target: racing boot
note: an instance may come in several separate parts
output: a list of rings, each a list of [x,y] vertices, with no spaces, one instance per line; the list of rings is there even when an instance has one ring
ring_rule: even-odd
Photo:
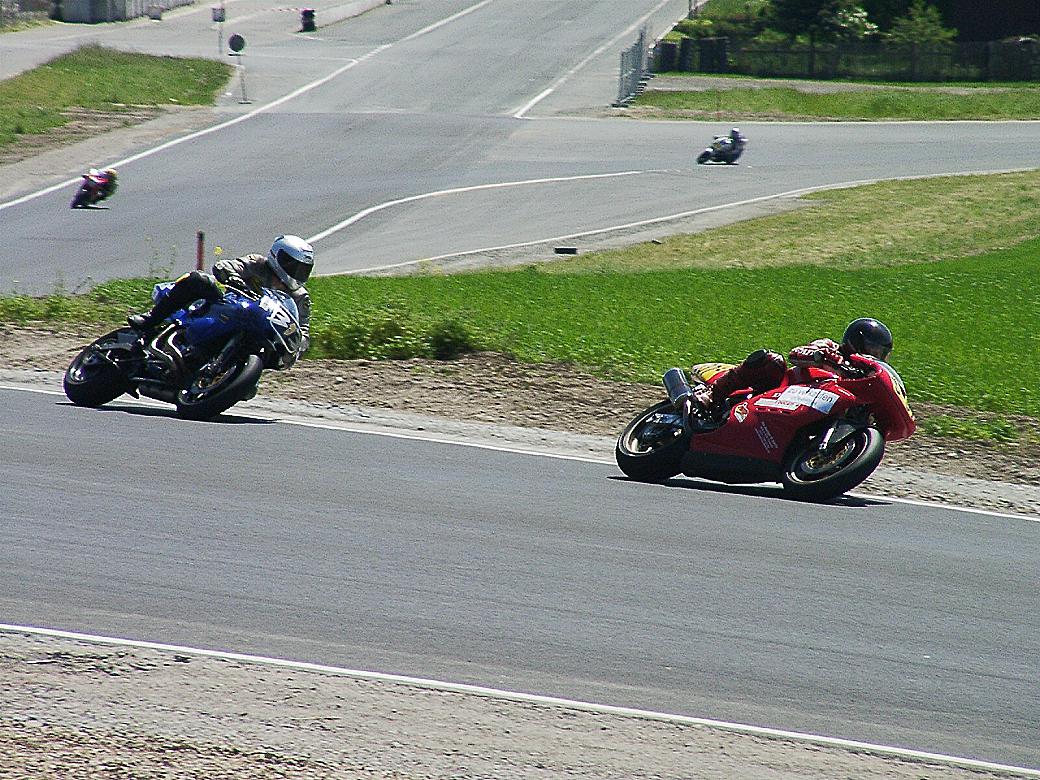
[[[173,302],[168,297],[157,302],[150,311],[138,314],[134,314],[127,317],[127,324],[138,333],[143,335],[154,331],[165,319],[176,311],[181,306]]]
[[[740,364],[720,375],[716,381],[697,390],[695,396],[707,416],[715,422],[722,422],[729,413],[728,397],[735,391],[750,387],[755,392],[761,392],[781,384],[786,368],[786,362],[782,356],[766,349],[759,349],[752,353]]]

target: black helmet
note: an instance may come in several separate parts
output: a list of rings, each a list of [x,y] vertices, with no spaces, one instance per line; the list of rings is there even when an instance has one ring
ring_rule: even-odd
[[[850,323],[844,332],[841,345],[843,351],[850,354],[862,354],[872,356],[885,361],[893,348],[893,339],[890,330],[881,322],[872,318],[859,318]]]

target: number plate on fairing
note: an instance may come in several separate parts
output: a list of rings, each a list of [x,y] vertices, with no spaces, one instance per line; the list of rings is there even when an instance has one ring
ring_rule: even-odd
[[[767,398],[760,399],[755,403],[756,407],[792,409],[802,406],[808,406],[824,414],[829,413],[840,396],[830,391],[801,385],[796,385],[785,388],[775,399]]]

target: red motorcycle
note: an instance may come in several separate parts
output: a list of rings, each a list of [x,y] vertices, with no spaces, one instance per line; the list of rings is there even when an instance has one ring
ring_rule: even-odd
[[[694,392],[681,369],[672,368],[663,376],[668,399],[648,408],[631,421],[618,438],[615,455],[619,467],[631,479],[656,483],[681,474],[733,484],[779,482],[788,496],[805,501],[825,501],[849,491],[868,477],[881,462],[886,442],[911,437],[917,426],[901,378],[888,363],[858,354],[840,369],[795,366],[788,369],[779,387],[756,395],[748,388],[729,395],[727,416],[720,422],[706,418],[694,398]],[[731,365],[718,362],[695,365],[690,373],[694,383],[711,383]]]
[[[112,196],[117,189],[117,178],[115,172],[110,169],[102,170],[91,169],[88,173],[82,174],[82,181],[69,207],[74,209],[90,207]]]

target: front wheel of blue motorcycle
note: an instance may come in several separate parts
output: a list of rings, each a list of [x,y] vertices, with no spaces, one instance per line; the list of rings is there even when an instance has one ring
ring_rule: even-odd
[[[178,414],[184,419],[205,420],[217,416],[235,404],[254,395],[263,367],[259,356],[249,354],[219,368],[205,367],[197,373],[189,387],[178,392],[176,401]]]

